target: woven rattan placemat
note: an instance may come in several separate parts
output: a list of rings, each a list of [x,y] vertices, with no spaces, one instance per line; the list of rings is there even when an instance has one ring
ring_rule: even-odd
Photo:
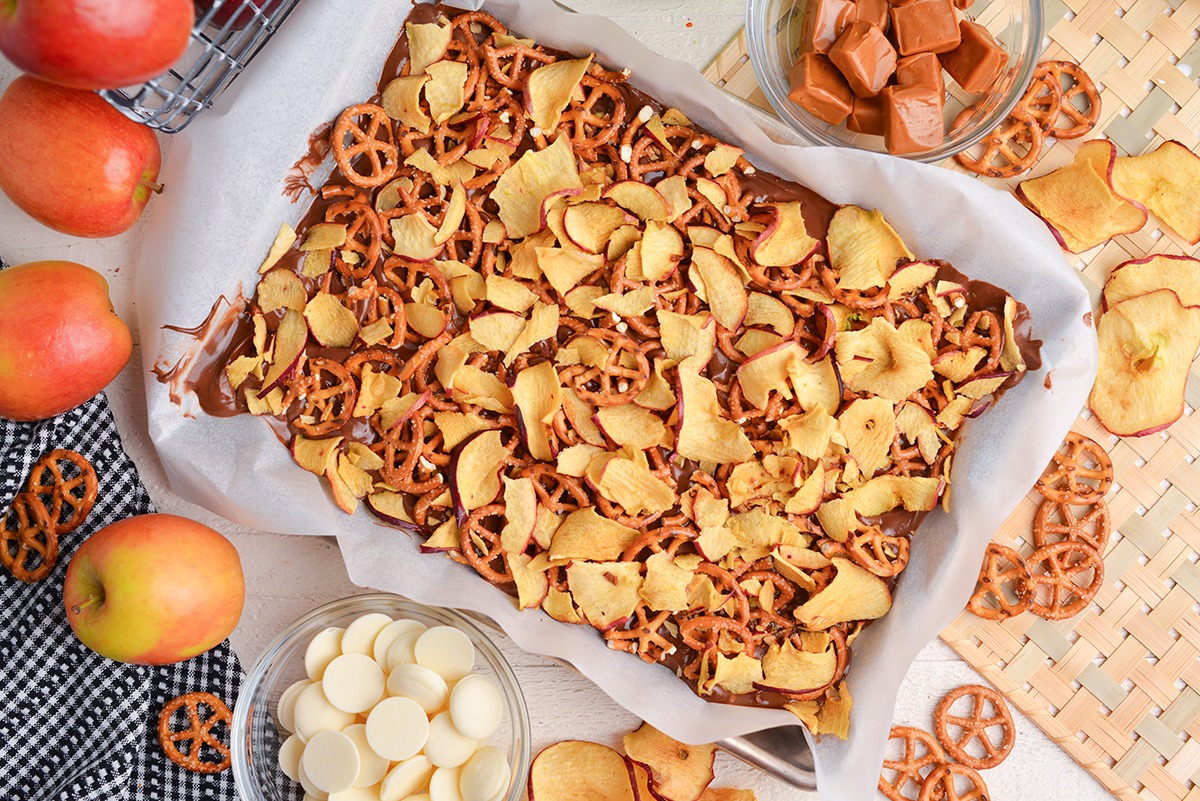
[[[1200,413],[1200,364],[1194,363],[1186,395],[1186,415],[1163,433],[1138,439],[1110,437],[1084,410],[1073,428],[1106,446],[1114,462],[1115,486],[1108,497],[1114,536],[1105,557],[1105,585],[1088,610],[1067,621],[1047,621],[1027,613],[1003,622],[987,622],[964,611],[940,637],[1117,797],[1134,801],[1200,801],[1200,544]],[[1047,0],[1045,7],[1049,43],[1042,58],[1076,60],[1102,88],[1102,115],[1095,134],[1113,140],[1121,155],[1139,155],[1171,138],[1200,153],[1200,0]],[[1123,262],[1159,253],[1196,255],[1198,251],[1151,218],[1139,233],[1119,237],[1080,256],[1068,256],[1095,297],[1112,269]],[[722,52],[703,73],[714,83],[770,112],[769,105],[754,76],[743,31]],[[1042,497],[1033,491],[998,529],[995,540],[1029,555],[1032,522]],[[980,178],[1000,188],[1012,188],[1021,179],[1042,175],[1068,163],[1084,140],[1051,143],[1030,173],[1008,181]],[[965,172],[952,158],[940,166]]]

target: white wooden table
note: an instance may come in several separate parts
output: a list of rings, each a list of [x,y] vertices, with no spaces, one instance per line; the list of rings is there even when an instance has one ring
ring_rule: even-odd
[[[133,285],[148,215],[125,235],[103,240],[85,240],[58,234],[35,223],[0,194],[0,254],[10,265],[41,259],[70,259],[87,265],[107,276],[115,309],[134,329],[135,353],[128,366],[107,390],[126,452],[133,458],[158,510],[194,518],[226,534],[239,549],[247,578],[247,600],[242,620],[230,640],[246,668],[281,628],[313,607],[334,599],[364,591],[349,582],[336,544],[324,538],[275,535],[237,526],[179,498],[171,489],[148,434]],[[531,713],[534,751],[563,739],[585,739],[616,746],[640,722],[577,674],[545,658],[522,652],[499,633],[496,638],[519,676]],[[569,0],[568,4],[577,11],[607,15],[656,52],[703,69],[744,25],[744,3],[734,0]],[[1033,799],[1074,799],[1098,801],[1112,797],[1039,730],[1018,713],[1016,747],[1005,763],[983,774],[996,801],[1029,801]],[[937,640],[926,647],[906,675],[894,721],[929,728],[933,708],[944,693],[957,685],[980,682],[978,675]],[[816,801],[818,794],[796,790],[724,754],[719,754],[715,786],[752,787],[760,801]],[[0,56],[0,91],[17,76],[17,69]],[[167,159],[170,137],[161,137]],[[241,80],[254,80],[252,66]]]

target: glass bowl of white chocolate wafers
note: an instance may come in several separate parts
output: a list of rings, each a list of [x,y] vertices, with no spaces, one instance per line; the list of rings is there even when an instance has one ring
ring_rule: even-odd
[[[265,650],[250,671],[234,712],[232,758],[236,785],[245,801],[383,801],[457,799],[464,801],[515,801],[522,798],[531,757],[529,716],[517,679],[499,650],[473,622],[454,610],[428,607],[391,594],[368,594],[337,600],[310,612],[286,628]]]

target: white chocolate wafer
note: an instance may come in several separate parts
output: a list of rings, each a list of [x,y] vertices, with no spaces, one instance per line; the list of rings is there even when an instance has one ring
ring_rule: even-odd
[[[330,794],[340,792],[351,787],[359,773],[360,759],[356,745],[349,737],[340,731],[325,730],[315,734],[305,746],[301,761],[305,775],[316,788]]]
[[[414,654],[416,662],[432,669],[449,682],[456,681],[471,673],[474,663],[474,647],[467,635],[459,629],[448,626],[438,626],[429,629],[418,638],[414,646]]]
[[[459,788],[464,801],[489,801],[507,789],[511,775],[511,770],[503,753],[498,747],[489,745],[479,748],[463,766],[460,777]]]
[[[313,683],[311,679],[306,678],[295,682],[283,691],[277,704],[277,718],[281,727],[288,732],[294,732],[295,728],[294,717],[294,707],[296,699],[301,691]]]
[[[386,656],[386,667],[389,672],[402,664],[411,664],[416,662],[414,650],[416,641],[426,633],[422,630],[414,630],[401,635],[389,646]]]
[[[312,681],[320,681],[325,668],[334,658],[342,653],[341,646],[344,629],[337,627],[331,627],[325,629],[313,637],[306,650],[304,660],[307,674]]]
[[[354,743],[358,750],[360,761],[359,773],[354,782],[354,786],[359,788],[368,787],[378,784],[387,773],[390,765],[389,761],[374,752],[366,738],[366,728],[364,723],[356,723],[343,729],[343,733],[347,735]]]
[[[378,634],[388,625],[393,622],[391,617],[382,613],[369,613],[359,617],[347,626],[341,645],[342,653],[358,653],[373,657],[373,645]]]
[[[294,716],[297,734],[307,744],[316,733],[325,730],[341,730],[355,722],[354,714],[339,709],[330,704],[323,691],[323,682],[317,681],[301,691],[295,702]]]
[[[438,714],[429,720],[428,736],[425,745],[425,754],[436,767],[457,767],[463,765],[475,751],[479,744],[477,739],[466,737],[454,727],[449,710]]]
[[[410,798],[412,794],[426,788],[434,767],[423,754],[418,754],[399,763],[385,776],[380,786],[380,801],[399,801]]]
[[[328,794],[315,786],[304,772],[303,762],[302,759],[298,766],[298,781],[304,789],[306,794],[305,799],[311,798],[314,801],[328,801]]]
[[[322,681],[325,694],[331,704],[344,711],[354,713],[365,712],[373,707],[384,696],[385,680],[383,670],[371,656],[356,652],[349,652],[336,657],[325,669]]]
[[[445,703],[449,694],[448,688],[444,679],[432,669],[416,664],[400,664],[387,677],[387,691],[389,695],[410,698],[418,703],[427,714],[432,714],[440,710]]]
[[[306,744],[296,734],[292,734],[281,745],[278,754],[278,760],[280,768],[285,775],[295,781],[299,781],[299,763]]]
[[[463,801],[459,788],[459,783],[461,768],[457,767],[438,767],[430,778],[429,793],[431,801]]]
[[[429,720],[419,705],[411,699],[400,697],[391,697],[381,700],[369,713],[366,725],[367,742],[377,754],[392,761],[404,760],[420,752],[425,745],[430,731]]]
[[[504,707],[503,699],[495,684],[486,676],[479,674],[472,674],[461,679],[454,687],[449,700],[449,709],[455,728],[466,737],[481,740],[488,738],[498,728],[503,717]]]
[[[387,662],[386,657],[388,648],[399,636],[412,631],[424,631],[427,627],[420,621],[409,619],[401,619],[392,622],[383,628],[376,637],[373,647],[373,655],[375,659],[381,666],[386,667]]]
[[[368,787],[352,787],[340,792],[329,795],[329,801],[380,801],[379,785],[376,784]]]

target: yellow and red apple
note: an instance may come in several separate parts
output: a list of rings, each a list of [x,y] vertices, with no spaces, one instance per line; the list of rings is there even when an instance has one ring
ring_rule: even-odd
[[[0,97],[0,190],[25,212],[46,226],[74,236],[97,238],[120,234],[134,225],[153,192],[161,191],[157,181],[162,156],[154,131],[127,118],[93,92],[63,87],[25,75],[14,80]]]
[[[129,518],[107,526],[84,541],[69,564],[64,583],[64,603],[69,624],[83,644],[100,655],[126,663],[150,665],[168,664],[191,658],[218,645],[234,630],[241,616],[246,589],[239,554],[231,542],[215,530],[186,518],[165,514],[149,514]]]
[[[84,89],[116,88],[134,85],[163,74],[185,53],[195,15],[191,0],[4,0],[0,5],[0,51],[25,72],[68,86]]]
[[[0,417],[18,421],[40,420],[71,409],[103,390],[129,361],[133,343],[128,327],[112,309],[105,278],[87,266],[65,261],[41,261],[16,266],[0,271]]]
[[[208,23],[214,27],[220,28],[229,23],[232,30],[241,30],[248,26],[255,18],[254,11],[248,6],[236,0],[225,0],[216,11]],[[282,4],[282,0],[253,0],[253,5],[260,11],[264,18],[268,17],[276,11]],[[217,0],[193,0],[196,10],[197,18],[201,17],[217,4]]]

